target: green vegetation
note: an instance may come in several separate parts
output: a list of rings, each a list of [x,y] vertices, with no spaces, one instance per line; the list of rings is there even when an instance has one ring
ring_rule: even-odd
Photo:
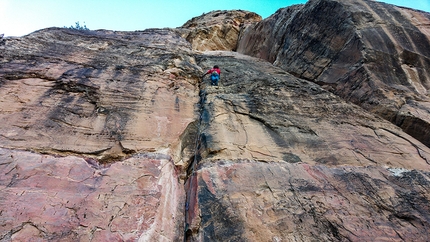
[[[75,22],[75,26],[71,25],[73,26],[68,27],[64,26],[66,28],[77,30],[85,31],[89,30],[85,24],[85,21],[83,25],[80,25],[79,21],[77,22]]]

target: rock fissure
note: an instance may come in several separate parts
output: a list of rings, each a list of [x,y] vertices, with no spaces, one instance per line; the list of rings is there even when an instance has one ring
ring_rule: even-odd
[[[116,241],[363,241],[386,240],[429,241],[429,177],[428,118],[429,35],[430,16],[426,13],[365,0],[314,0],[307,3],[286,8],[263,20],[258,15],[244,11],[214,11],[192,19],[181,27],[130,32],[102,30],[82,32],[58,28],[44,29],[20,38],[1,38],[0,99],[0,216],[3,222],[0,231],[0,240]],[[215,65],[220,65],[222,72],[219,87],[211,87],[207,79],[200,83],[199,76]],[[360,108],[341,99],[357,104]]]
[[[422,148],[421,148],[416,144],[410,140],[405,137],[404,137],[400,134],[391,130],[388,130],[384,128],[381,128],[381,129],[390,133],[400,138],[401,138],[409,143],[415,148],[417,153],[418,153],[419,157],[421,157],[429,166],[430,164],[430,162],[428,158],[422,152]]]
[[[188,171],[187,178],[184,184],[185,184],[186,195],[185,199],[184,210],[185,217],[184,222],[184,241],[189,241],[193,235],[193,230],[196,230],[196,228],[192,228],[193,217],[191,213],[190,208],[193,210],[195,209],[191,203],[192,201],[196,200],[196,192],[197,184],[195,184],[196,168],[198,164],[202,158],[202,149],[204,148],[202,142],[202,126],[204,111],[204,107],[206,100],[207,90],[199,90],[200,100],[198,104],[198,119],[196,137],[195,136],[194,153],[191,163],[189,166]]]
[[[359,154],[364,158],[372,162],[373,163],[377,164],[377,162],[370,157],[370,154],[366,156],[363,152],[357,149],[354,149],[354,153],[355,152]]]

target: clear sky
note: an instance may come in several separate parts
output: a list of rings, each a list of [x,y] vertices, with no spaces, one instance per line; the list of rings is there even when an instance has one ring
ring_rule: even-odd
[[[306,3],[306,0],[225,0],[209,1],[187,0],[0,0],[0,34],[7,36],[21,36],[46,27],[61,27],[74,25],[78,20],[81,25],[85,24],[91,30],[99,29],[120,30],[126,31],[143,30],[149,28],[178,27],[184,24],[187,20],[213,10],[223,10],[240,9],[255,12],[265,18],[269,16],[280,8],[289,6],[293,4]],[[430,0],[381,0],[381,1],[401,6],[405,6],[430,12]]]

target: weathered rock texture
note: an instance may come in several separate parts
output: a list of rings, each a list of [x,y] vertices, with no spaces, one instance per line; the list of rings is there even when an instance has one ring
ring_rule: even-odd
[[[313,0],[304,5],[300,5],[280,10],[270,17],[246,29],[242,35],[238,47],[238,52],[265,59],[284,69],[298,77],[316,82],[343,98],[356,104],[394,123],[430,147],[430,117],[428,111],[429,107],[430,69],[430,14],[428,13],[367,0]]]
[[[184,190],[179,178],[182,171],[176,169],[174,162],[181,163],[182,158],[188,161],[186,151],[193,148],[192,129],[196,116],[195,104],[199,99],[198,79],[201,73],[191,54],[190,44],[171,30],[150,30],[138,32],[76,31],[65,29],[46,29],[22,38],[8,39],[2,47],[0,101],[0,142],[2,147],[1,170],[1,183],[2,191],[0,209],[2,229],[0,236],[2,240],[32,236],[50,240],[82,241],[131,240],[142,238],[170,241],[182,239]],[[40,154],[29,153],[15,149],[32,151]]]
[[[49,150],[63,152],[71,151],[94,156],[99,159],[115,158],[139,151],[155,151],[172,148],[189,124],[195,120],[195,110],[194,105],[198,99],[198,79],[199,67],[195,65],[187,42],[169,30],[151,30],[133,33],[89,32],[80,32],[62,29],[52,29],[33,33],[25,38],[9,40],[6,44],[0,72],[2,79],[0,94],[4,98],[0,101],[3,108],[0,118],[2,123],[0,141],[4,147],[26,148],[43,151]]]
[[[235,10],[231,11],[213,11],[198,17],[192,19],[185,23],[182,27],[177,29],[181,34],[185,38],[191,43],[194,50],[206,51],[209,50],[236,50],[240,31],[242,27],[262,20],[261,16],[251,12],[240,10]]]
[[[429,193],[430,183],[430,149],[405,133],[389,122],[373,115],[354,105],[349,104],[317,85],[290,75],[267,63],[245,56],[217,53],[212,56],[205,55],[196,57],[200,66],[209,67],[216,63],[224,65],[223,87],[206,87],[204,94],[205,101],[201,125],[202,153],[203,158],[196,167],[195,174],[188,183],[191,188],[189,202],[195,210],[189,212],[190,235],[194,241],[345,241],[415,240],[424,241],[429,239],[427,231],[430,227]]]
[[[398,100],[409,100],[409,107],[420,99],[421,111],[428,113],[426,94],[418,93],[413,97],[409,83],[392,74],[386,63],[368,62],[368,58],[386,58],[391,65],[403,65],[401,56],[386,54],[398,50],[397,45],[366,47],[364,25],[359,25],[360,13],[370,19],[365,26],[377,25],[398,17],[394,7],[366,1],[341,1],[322,0],[281,10],[268,19],[248,28],[249,22],[258,21],[258,15],[242,11],[213,12],[194,19],[178,29],[155,29],[134,32],[82,31],[54,28],[42,30],[21,38],[4,38],[0,44],[0,226],[0,241],[336,241],[428,241],[430,226],[430,148],[421,138],[393,124],[381,110],[390,110],[387,105]],[[207,79],[201,81],[199,77],[216,63],[222,70],[220,87],[210,86]],[[353,79],[363,94],[363,108],[349,102],[357,92],[344,96]],[[405,30],[418,21],[425,22],[426,13],[402,9],[415,18],[402,19]],[[427,43],[426,26],[421,26],[421,38],[410,38],[410,44]],[[259,58],[228,51],[236,48],[238,32],[242,32],[239,49]],[[367,12],[384,10],[386,14],[375,23]],[[333,28],[338,30],[331,42],[319,35]],[[415,51],[417,61],[425,63],[430,55]],[[392,79],[389,85],[376,78],[384,72]],[[219,35],[219,28],[229,35],[232,42],[219,43],[227,35]],[[332,9],[331,21],[323,19],[327,6]],[[415,125],[416,132],[426,132],[425,125]],[[292,56],[301,56],[295,63],[288,60]],[[363,89],[366,82],[372,89],[368,93]],[[340,22],[343,27],[332,25],[338,17]],[[419,110],[410,108],[411,118]],[[208,31],[218,37],[206,38]],[[287,42],[297,49],[284,48]],[[281,63],[291,63],[291,70]],[[342,34],[346,28],[352,36]],[[417,73],[428,73],[418,68]],[[309,40],[312,29],[315,36]]]
[[[59,157],[5,149],[0,149],[0,171],[2,175],[0,179],[1,194],[1,230],[0,237],[1,241],[36,241],[40,239],[47,241],[135,241],[140,238],[144,240],[162,238],[166,241],[178,240],[182,237],[183,223],[181,223],[183,215],[184,190],[178,182],[178,178],[175,167],[169,157],[158,154],[136,155],[123,161],[104,167],[75,156]]]

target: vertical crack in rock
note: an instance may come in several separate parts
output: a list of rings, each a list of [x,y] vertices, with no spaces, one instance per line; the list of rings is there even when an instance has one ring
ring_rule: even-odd
[[[0,217],[3,222],[0,241],[35,239],[77,241],[128,240],[151,241],[325,241],[386,240],[429,241],[429,153],[428,105],[429,35],[419,31],[427,27],[430,19],[421,13],[365,0],[316,0],[279,11],[265,20],[245,11],[215,11],[192,20],[176,30],[169,29],[126,32],[104,30],[83,32],[57,28],[38,31],[22,38],[0,39],[0,81],[1,93],[0,162],[1,178]],[[222,67],[220,87],[211,87],[198,82],[199,72],[216,64]],[[417,141],[396,127],[372,114],[381,116],[402,128],[423,143]],[[235,50],[239,52],[195,52],[195,50]],[[335,95],[364,107],[358,108],[343,101]],[[268,61],[259,60],[239,53],[249,54]],[[37,150],[38,154],[15,149]]]
[[[190,160],[190,164],[187,170],[187,178],[185,184],[186,195],[185,210],[185,228],[184,241],[188,241],[191,237],[195,231],[192,231],[192,223],[195,215],[194,211],[196,203],[197,187],[198,187],[196,173],[195,175],[195,170],[198,163],[202,158],[202,147],[203,149],[202,139],[204,142],[204,138],[201,133],[201,129],[202,121],[204,113],[203,107],[205,102],[206,96],[206,90],[201,90],[199,94],[200,95],[199,110],[195,140],[194,149],[194,154]]]

